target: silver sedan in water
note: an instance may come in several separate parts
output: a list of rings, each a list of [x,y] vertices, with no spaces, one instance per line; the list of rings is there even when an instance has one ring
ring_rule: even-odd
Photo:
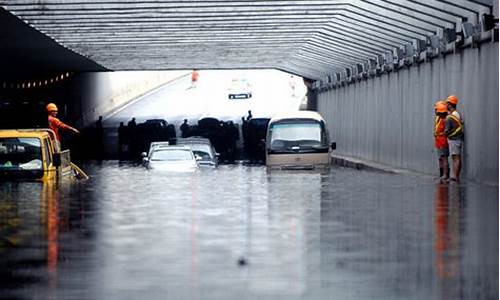
[[[195,172],[199,167],[196,157],[190,147],[184,146],[159,146],[151,148],[149,154],[143,153],[143,163],[146,168],[164,171],[187,172]]]

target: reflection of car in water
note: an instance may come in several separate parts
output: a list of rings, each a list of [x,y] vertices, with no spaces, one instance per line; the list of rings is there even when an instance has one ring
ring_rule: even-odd
[[[233,79],[230,86],[228,90],[228,98],[231,99],[244,99],[251,98],[252,96],[252,89],[250,83],[245,79]]]
[[[247,134],[248,145],[247,149],[249,157],[251,162],[260,162],[265,163],[265,143],[268,125],[270,118],[253,118],[248,121]]]
[[[198,137],[189,137],[187,138],[177,138],[176,144],[180,146],[182,145],[190,147],[195,155],[195,156],[199,157],[198,162],[199,166],[204,166],[217,167],[218,163],[218,158],[219,154],[215,150],[208,138]]]
[[[325,123],[321,115],[316,112],[310,111],[299,111],[273,117],[269,123],[266,144],[266,165],[271,168],[292,169],[305,169],[326,168],[330,168],[330,154],[332,149],[335,149],[335,143],[329,144],[329,137]]]
[[[64,177],[79,178],[89,178],[83,171],[70,161],[70,154],[69,150],[60,151],[58,142],[53,131],[49,129],[19,129],[17,130],[0,130],[0,180],[7,179],[20,180],[18,179],[32,180],[49,181]]]
[[[166,171],[191,172],[195,171],[198,167],[197,159],[190,147],[184,146],[172,146],[165,144],[155,143],[157,144],[150,147],[149,154],[142,152],[143,159],[143,163],[146,168],[151,169]]]

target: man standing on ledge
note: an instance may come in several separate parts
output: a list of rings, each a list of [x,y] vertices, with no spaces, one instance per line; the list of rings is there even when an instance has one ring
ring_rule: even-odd
[[[455,95],[450,95],[446,100],[448,107],[449,113],[446,119],[445,132],[448,140],[449,150],[452,157],[452,174],[450,180],[458,182],[460,174],[461,168],[461,159],[463,144],[464,134],[464,130],[463,119],[460,113],[456,109],[458,103],[458,99]]]
[[[49,103],[46,107],[46,109],[48,113],[48,121],[49,129],[53,130],[59,143],[61,141],[59,133],[59,129],[65,130],[72,131],[75,133],[79,133],[80,132],[76,129],[64,123],[57,118],[58,110],[57,106],[53,103]]]

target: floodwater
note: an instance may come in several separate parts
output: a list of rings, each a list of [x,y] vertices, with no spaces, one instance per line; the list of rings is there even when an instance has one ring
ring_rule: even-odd
[[[84,182],[64,182],[57,185],[44,185],[40,183],[0,183],[0,298],[11,299],[477,299],[498,299],[498,186],[488,186],[471,183],[443,185],[428,177],[386,174],[333,167],[329,173],[268,171],[262,166],[229,165],[192,174],[153,172],[138,166],[110,161],[83,165],[91,178]]]

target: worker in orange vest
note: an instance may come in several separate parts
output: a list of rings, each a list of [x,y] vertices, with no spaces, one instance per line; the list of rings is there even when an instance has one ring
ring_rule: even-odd
[[[450,180],[458,182],[461,170],[461,158],[463,145],[464,131],[464,125],[463,118],[456,108],[458,103],[458,99],[455,95],[450,95],[446,100],[448,107],[449,112],[446,121],[445,132],[449,146],[450,153],[452,158],[452,175],[450,178]]]
[[[59,143],[60,141],[59,129],[65,130],[72,131],[75,133],[79,133],[80,132],[76,129],[64,123],[57,118],[58,110],[57,106],[53,103],[49,103],[48,105],[47,103],[46,109],[48,113],[48,121],[49,129],[53,130],[55,134],[58,141]]]
[[[445,130],[446,120],[448,114],[448,110],[446,102],[442,100],[435,103],[435,118],[434,127],[435,147],[437,151],[439,164],[440,179],[445,182],[449,177],[449,163],[448,165],[449,148],[447,138],[445,134]]]

